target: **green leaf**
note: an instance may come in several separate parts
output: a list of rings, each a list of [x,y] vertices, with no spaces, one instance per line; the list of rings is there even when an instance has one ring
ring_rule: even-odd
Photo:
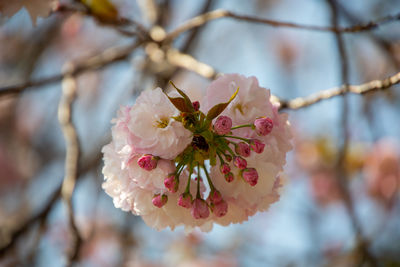
[[[231,103],[238,93],[239,89],[239,86],[231,97],[228,102],[218,104],[212,107],[207,114],[206,119],[209,121],[211,121],[224,111],[227,106]]]
[[[174,83],[171,81],[169,81],[172,86],[177,90],[179,94],[183,97],[184,101],[184,102],[189,110],[189,112],[195,112],[194,108],[193,107],[192,101],[190,99],[183,91],[176,87]]]

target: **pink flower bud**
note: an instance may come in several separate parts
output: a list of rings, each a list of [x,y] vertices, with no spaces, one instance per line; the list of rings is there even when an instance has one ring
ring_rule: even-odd
[[[247,168],[242,171],[242,176],[246,182],[250,184],[251,186],[255,186],[257,184],[258,178],[258,174],[255,168]]]
[[[234,177],[232,172],[228,172],[230,173],[225,174],[225,180],[229,183],[233,181]]]
[[[150,171],[156,168],[157,166],[157,158],[151,155],[143,155],[143,156],[139,158],[137,162],[140,167],[148,171]]]
[[[200,105],[199,101],[196,101],[192,102],[193,107],[195,111],[198,111],[200,107]]]
[[[178,205],[185,208],[191,208],[192,206],[192,197],[190,193],[184,193],[180,195],[178,201]]]
[[[171,175],[167,177],[166,177],[164,181],[164,184],[167,189],[172,193],[175,193],[177,191],[178,187],[178,182],[176,178],[175,180],[175,175]]]
[[[225,159],[229,162],[233,161],[232,160],[232,156],[228,155],[225,155]]]
[[[222,201],[222,196],[220,192],[216,190],[210,192],[209,199],[211,203],[216,204]]]
[[[249,145],[243,142],[241,142],[235,145],[235,152],[239,155],[245,157],[246,157],[250,156],[251,150]]]
[[[217,134],[221,135],[228,134],[231,130],[232,125],[232,121],[230,117],[224,116],[219,116],[216,120],[214,124],[214,130]]]
[[[255,130],[258,135],[265,136],[271,132],[273,127],[273,121],[269,118],[263,117],[255,120],[254,124],[255,128]]]
[[[239,156],[235,156],[233,160],[233,162],[236,167],[240,169],[245,169],[247,166],[247,161],[243,158]]]
[[[202,199],[198,198],[196,198],[193,202],[192,208],[191,211],[192,216],[196,219],[204,219],[208,217],[209,215],[209,209],[207,203],[207,202]]]
[[[213,204],[212,207],[212,211],[214,215],[218,217],[222,217],[225,216],[228,210],[228,205],[226,201],[224,200],[223,200],[216,204]]]
[[[252,139],[250,143],[251,148],[257,153],[262,153],[264,150],[265,144],[260,141],[261,140],[256,139]]]
[[[220,170],[222,174],[226,174],[230,172],[230,170],[231,170],[229,165],[227,163],[223,163],[220,167]]]
[[[162,195],[158,194],[154,196],[152,200],[153,205],[159,208],[160,208],[166,204],[168,200],[168,197],[166,195]]]

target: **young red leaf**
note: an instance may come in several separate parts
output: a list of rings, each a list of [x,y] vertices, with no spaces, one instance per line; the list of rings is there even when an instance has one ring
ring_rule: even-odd
[[[176,87],[174,83],[171,81],[169,81],[172,86],[176,89],[179,94],[183,97],[185,105],[186,105],[189,110],[189,112],[193,112],[195,111],[193,107],[192,101],[190,99],[183,91]]]
[[[224,111],[227,106],[231,103],[236,96],[238,92],[239,88],[237,88],[233,95],[231,97],[228,102],[218,104],[212,107],[209,111],[206,116],[207,121],[211,121]]]

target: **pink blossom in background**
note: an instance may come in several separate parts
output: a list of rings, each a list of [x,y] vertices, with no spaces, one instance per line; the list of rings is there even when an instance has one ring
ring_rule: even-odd
[[[398,194],[399,194],[400,184],[400,147],[398,143],[391,139],[382,139],[376,143],[370,152],[367,156],[364,167],[364,173],[366,180],[368,192],[373,197],[387,206],[390,207]]]

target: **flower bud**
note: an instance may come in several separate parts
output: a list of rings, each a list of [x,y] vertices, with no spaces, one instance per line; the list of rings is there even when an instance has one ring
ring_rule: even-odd
[[[211,205],[212,207],[212,211],[214,215],[218,217],[222,217],[226,215],[228,210],[228,205],[226,201],[225,200],[221,200],[219,203]]]
[[[178,181],[175,177],[175,175],[169,175],[169,176],[165,178],[164,183],[165,187],[167,188],[169,192],[174,193],[178,190]]]
[[[268,135],[272,130],[273,128],[273,121],[269,118],[263,117],[255,120],[254,124],[256,133],[259,135],[264,136]]]
[[[229,183],[233,181],[234,177],[232,172],[228,172],[230,173],[225,174],[225,180]]]
[[[192,206],[192,197],[190,193],[184,193],[180,195],[178,199],[178,205],[185,208],[191,208]]]
[[[166,195],[162,195],[158,194],[154,196],[152,200],[153,205],[159,208],[160,208],[166,204],[168,200],[168,197]]]
[[[257,184],[258,180],[258,174],[255,168],[247,168],[242,171],[242,176],[244,180],[252,186],[255,186]]]
[[[211,203],[216,204],[220,202],[221,202],[222,198],[222,197],[221,193],[217,190],[214,190],[210,192],[209,199]]]
[[[225,157],[226,161],[231,162],[232,160],[232,156],[230,155],[225,155]]]
[[[261,140],[256,139],[252,139],[250,143],[250,144],[251,149],[257,153],[262,153],[264,150],[265,144],[260,141]]]
[[[230,133],[232,125],[232,121],[230,117],[224,116],[219,116],[216,120],[214,124],[214,130],[217,134],[222,135]]]
[[[250,156],[251,150],[249,145],[243,142],[241,142],[235,145],[235,152],[239,155],[245,157],[246,157]]]
[[[151,155],[143,155],[143,156],[139,158],[137,162],[140,167],[148,171],[150,171],[156,168],[157,166],[157,158]]]
[[[222,174],[226,174],[230,172],[231,168],[230,167],[227,163],[223,163],[220,167],[220,170]]]
[[[192,208],[191,211],[192,216],[196,219],[204,219],[208,217],[209,215],[209,209],[206,201],[202,199],[198,198],[196,198],[193,202]]]
[[[193,107],[195,111],[198,111],[200,107],[200,105],[199,101],[196,101],[192,102]]]
[[[239,156],[235,156],[233,160],[233,162],[236,167],[240,169],[245,169],[247,166],[247,161],[243,158]]]

